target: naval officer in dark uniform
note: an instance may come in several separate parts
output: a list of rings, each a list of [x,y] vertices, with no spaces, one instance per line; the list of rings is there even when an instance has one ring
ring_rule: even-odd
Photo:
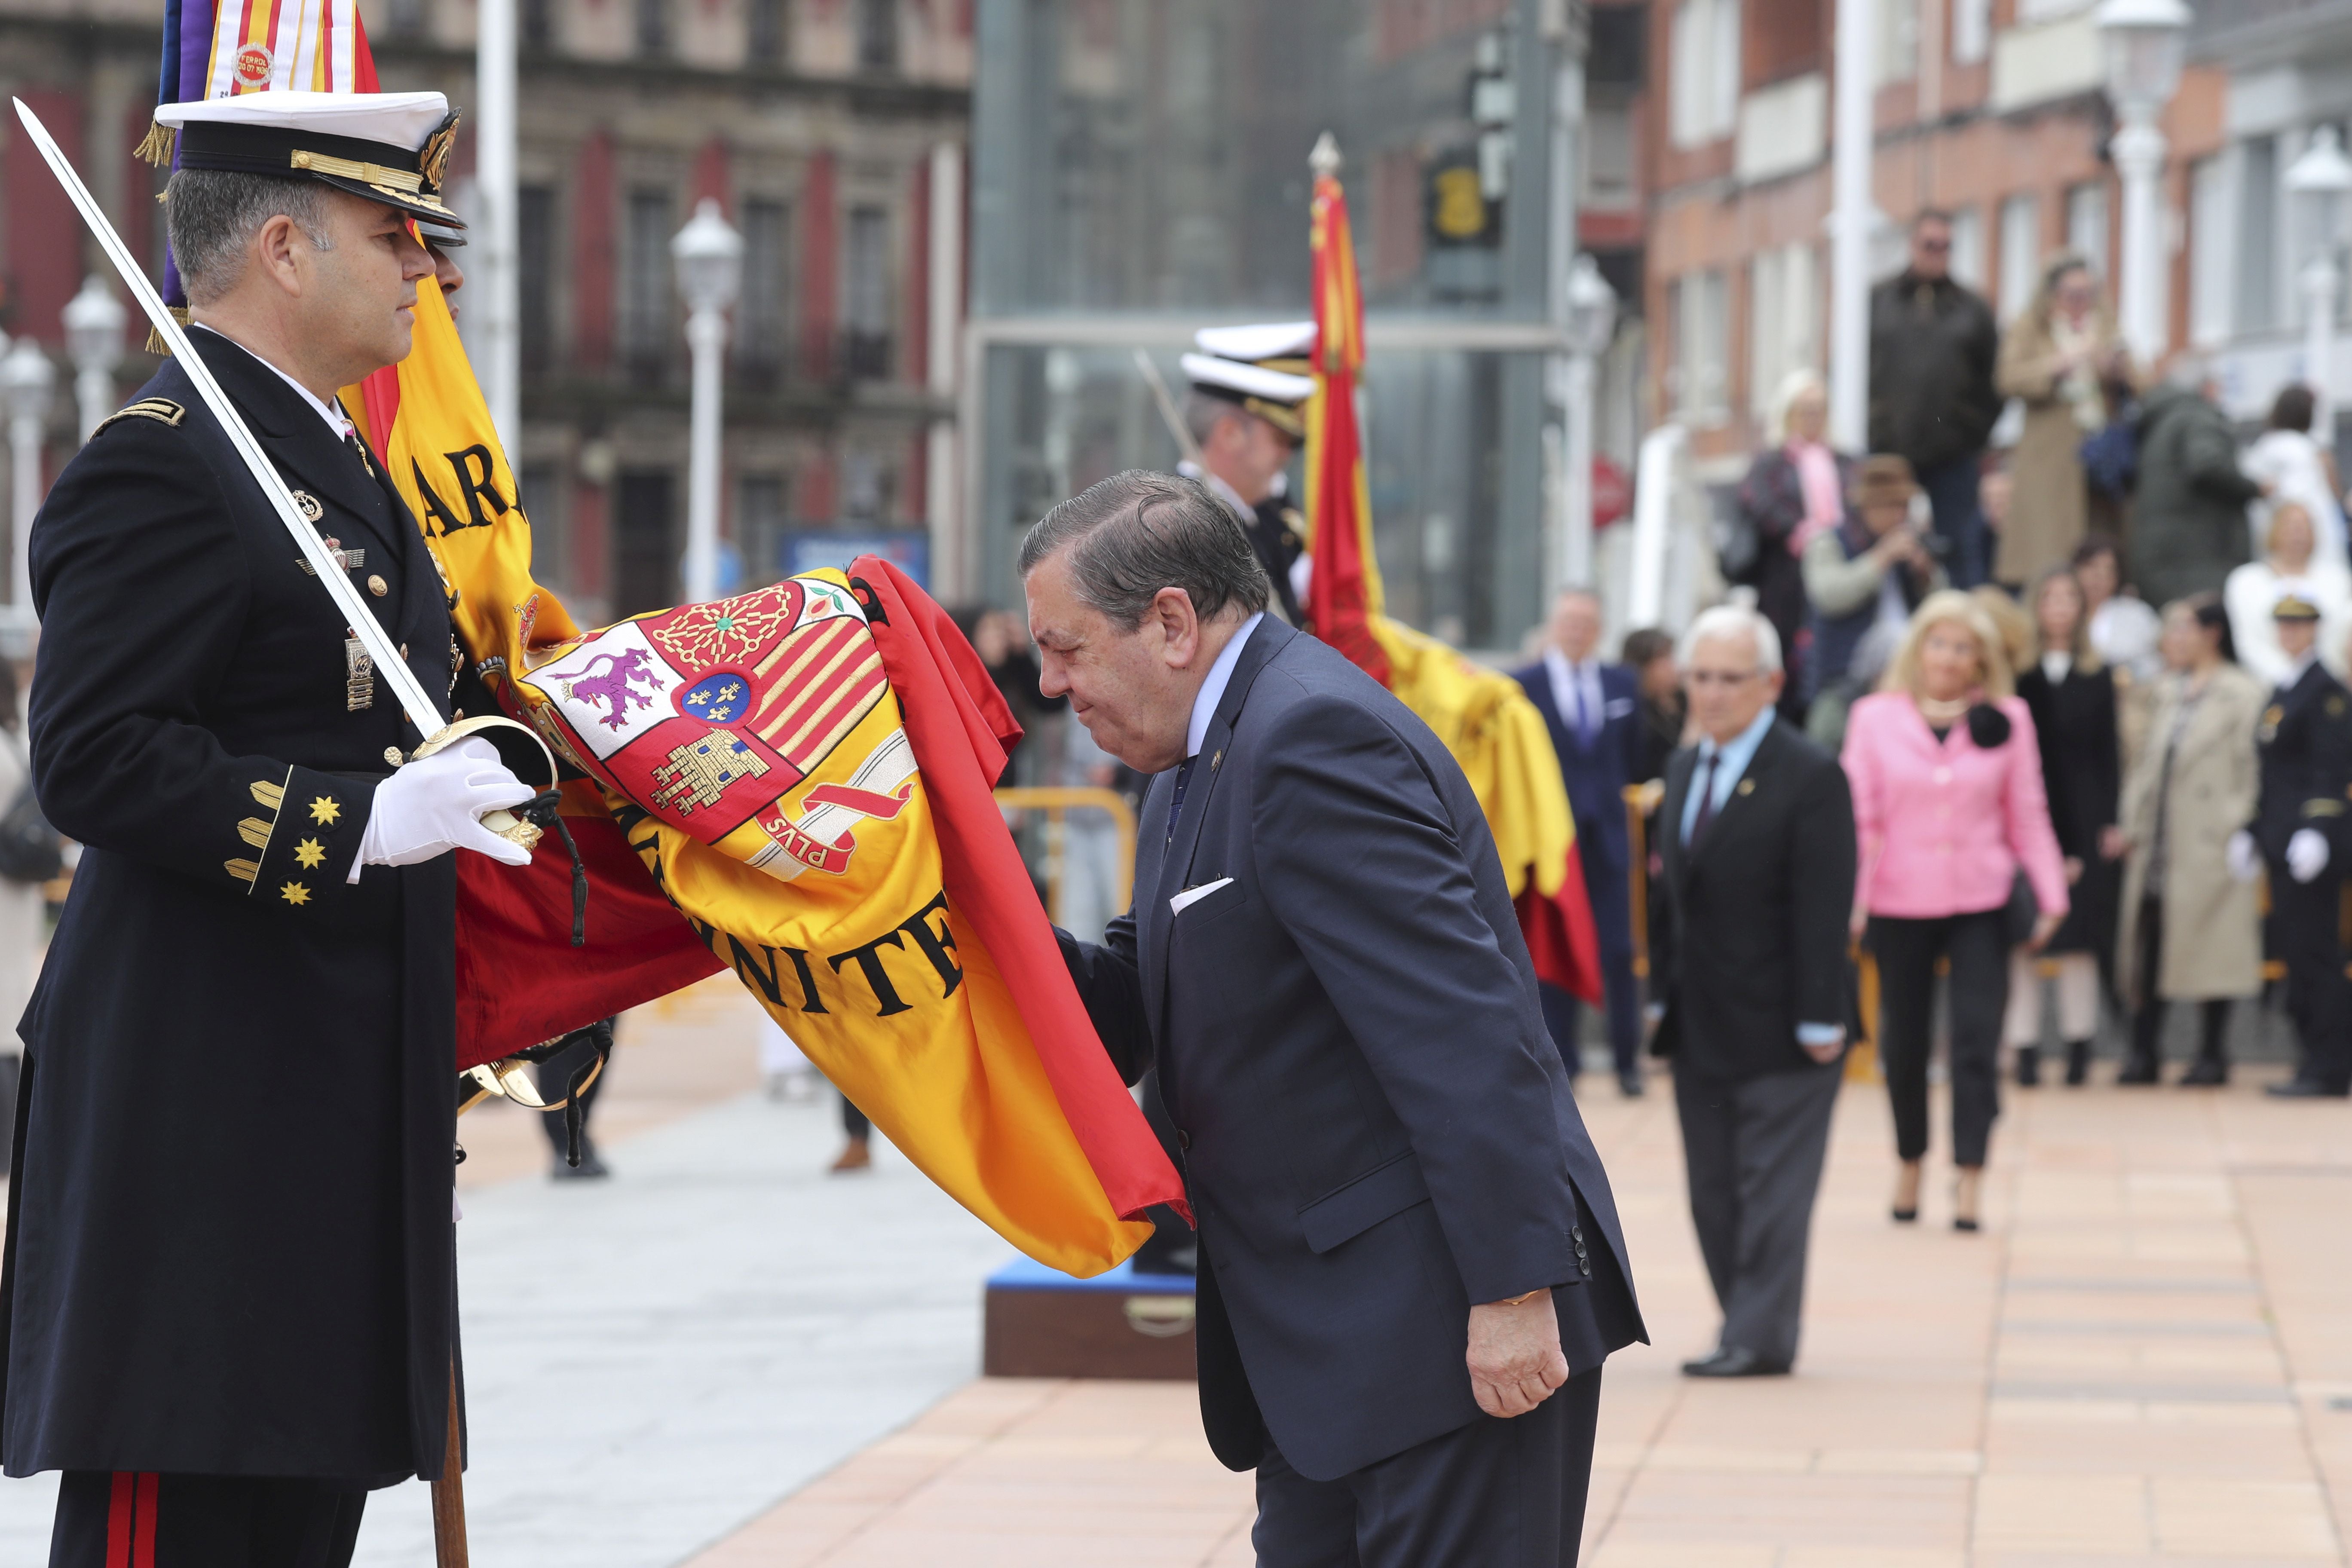
[[[477,818],[530,795],[478,738],[394,771],[386,753],[421,740],[176,360],[102,426],[57,480],[29,540],[35,603],[44,625],[31,704],[32,765],[44,813],[87,850],[21,1031],[27,1057],[7,1213],[0,1454],[9,1476],[61,1470],[52,1568],[328,1568],[349,1562],[367,1489],[442,1471],[455,1386],[453,848],[527,859]],[[436,700],[452,689],[454,646],[442,584],[415,522],[333,404],[336,389],[407,354],[416,284],[432,265],[405,226],[412,213],[450,220],[436,194],[450,130],[438,92],[341,98],[266,92],[160,110],[181,132],[167,211],[199,353],[418,679]]]
[[[1273,607],[1287,624],[1302,627],[1312,559],[1307,558],[1304,519],[1287,493],[1287,468],[1305,437],[1304,405],[1316,388],[1310,374],[1316,328],[1312,321],[1201,330],[1195,336],[1196,350],[1180,360],[1191,386],[1183,418],[1200,458],[1180,463],[1180,472],[1201,482],[1239,519],[1274,591]]]
[[[2268,865],[2270,893],[2265,947],[2286,967],[2285,1002],[2302,1047],[2294,1079],[2271,1089],[2294,1097],[2343,1092],[2352,1074],[2352,981],[2347,981],[2340,920],[2347,805],[2346,788],[2352,780],[2352,696],[2315,657],[2320,612],[2315,602],[2290,588],[2278,598],[2273,613],[2280,648],[2292,663],[2289,676],[2277,687],[2259,729],[2260,792],[2254,832]],[[2218,1072],[2196,1080],[2202,1059],[2184,1081],[2219,1081]]]

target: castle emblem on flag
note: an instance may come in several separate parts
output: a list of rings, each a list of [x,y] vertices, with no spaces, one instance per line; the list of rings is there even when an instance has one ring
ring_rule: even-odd
[[[737,739],[715,731],[698,742],[673,748],[667,762],[651,770],[657,787],[652,796],[653,803],[684,816],[720,803],[727,786],[743,778],[760,778],[768,773],[771,766]]]

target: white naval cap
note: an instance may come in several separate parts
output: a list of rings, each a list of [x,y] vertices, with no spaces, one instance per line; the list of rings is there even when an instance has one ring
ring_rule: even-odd
[[[445,226],[465,226],[438,195],[455,140],[457,120],[441,92],[335,93],[275,89],[225,98],[162,105],[152,114],[157,124],[176,130],[180,167],[311,178],[395,205]]]
[[[1317,340],[1316,323],[1309,321],[1209,328],[1197,331],[1194,343],[1201,352],[1228,359],[1256,362],[1278,359],[1309,359]]]
[[[1181,365],[1195,391],[1235,403],[1297,441],[1303,438],[1306,426],[1299,408],[1316,391],[1310,358],[1316,340],[1315,322],[1308,321],[1202,329],[1195,334],[1197,352],[1181,355]]]

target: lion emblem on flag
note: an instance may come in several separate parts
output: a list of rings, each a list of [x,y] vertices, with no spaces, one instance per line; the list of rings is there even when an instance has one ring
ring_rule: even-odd
[[[811,870],[845,872],[860,823],[896,821],[915,768],[871,630],[841,574],[823,572],[788,579],[753,593],[627,620],[551,650],[516,683],[535,721],[608,788],[679,829],[783,880]]]

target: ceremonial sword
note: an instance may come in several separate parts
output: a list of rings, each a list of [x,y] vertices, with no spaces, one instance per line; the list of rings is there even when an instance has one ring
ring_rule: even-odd
[[[303,518],[289,489],[193,345],[184,328],[165,305],[40,119],[20,98],[12,100],[19,120],[157,332],[214,416],[317,577],[387,683],[422,741],[407,759],[422,758],[484,728],[509,726],[524,732],[547,754],[545,742],[526,726],[502,717],[482,717],[446,724],[439,710],[318,532]],[[529,848],[541,835],[537,826],[502,809],[484,814],[483,826]],[[547,758],[551,783],[557,774],[551,753]]]

